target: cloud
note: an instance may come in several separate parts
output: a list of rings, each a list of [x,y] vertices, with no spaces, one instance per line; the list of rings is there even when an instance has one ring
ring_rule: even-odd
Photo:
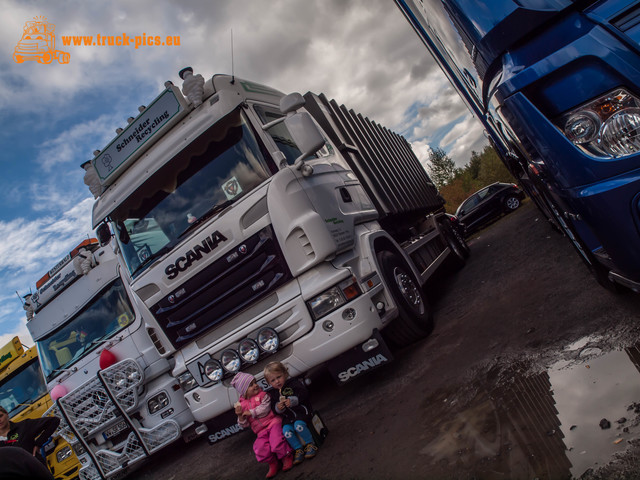
[[[20,218],[9,221],[0,221],[0,237],[4,239],[0,244],[0,274],[3,279],[3,291],[13,296],[16,290],[22,295],[35,288],[36,281],[43,275],[76,245],[86,238],[90,230],[90,213],[93,199],[87,198],[58,216],[47,216],[30,219]],[[16,298],[15,309],[0,310],[0,323],[7,321],[15,313],[20,313],[20,306]]]
[[[0,334],[0,347],[5,345],[11,341],[13,337],[18,336],[21,342],[25,345],[25,349],[34,345],[34,342],[27,328],[26,323],[26,316],[24,321],[18,322],[13,322],[10,327],[10,330],[5,333]],[[14,298],[15,301],[18,302],[18,298]],[[0,310],[0,317],[3,316]]]
[[[44,172],[50,172],[54,169],[58,171],[60,167],[69,168],[69,165],[76,167],[81,174],[80,166],[83,158],[90,159],[94,150],[103,148],[115,135],[114,125],[125,124],[122,119],[122,115],[110,115],[101,115],[94,119],[75,124],[67,130],[61,132],[54,138],[46,140],[38,146],[39,152],[36,161]]]

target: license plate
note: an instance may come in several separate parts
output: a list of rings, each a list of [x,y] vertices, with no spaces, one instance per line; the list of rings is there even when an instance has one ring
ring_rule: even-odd
[[[110,427],[103,432],[103,438],[108,439],[127,429],[128,425],[125,421],[121,421],[117,423],[114,426]]]

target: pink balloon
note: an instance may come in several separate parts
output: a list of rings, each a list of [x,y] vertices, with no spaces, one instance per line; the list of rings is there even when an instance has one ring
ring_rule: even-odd
[[[54,402],[58,399],[64,396],[68,393],[66,388],[63,385],[59,384],[55,386],[54,386],[50,393],[51,398]]]

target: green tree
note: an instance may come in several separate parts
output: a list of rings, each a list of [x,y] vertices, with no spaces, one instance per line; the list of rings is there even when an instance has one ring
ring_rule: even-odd
[[[514,178],[504,164],[494,149],[487,145],[480,156],[481,162],[478,176],[478,180],[484,185],[490,184],[496,182],[513,182]]]
[[[432,176],[433,181],[438,185],[440,193],[446,200],[445,206],[448,213],[453,213],[462,202],[471,194],[485,186],[495,182],[513,182],[514,179],[495,151],[491,146],[486,146],[480,153],[473,151],[469,162],[461,169],[453,169],[453,175],[441,184],[436,183],[434,176]]]
[[[429,155],[428,166],[429,174],[432,180],[437,187],[440,188],[444,186],[454,178],[456,171],[455,163],[442,148],[435,148],[430,151]]]

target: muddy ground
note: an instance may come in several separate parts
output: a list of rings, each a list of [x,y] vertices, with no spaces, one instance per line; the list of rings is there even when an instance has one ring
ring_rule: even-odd
[[[416,479],[432,478],[483,479],[640,478],[640,429],[638,417],[640,410],[640,354],[634,346],[640,339],[640,294],[616,295],[605,290],[594,281],[566,239],[552,229],[529,201],[520,209],[470,238],[471,256],[463,270],[428,285],[437,324],[429,338],[395,353],[395,361],[341,388],[324,375],[317,376],[311,388],[315,406],[320,410],[331,431],[317,457],[276,476],[281,479]],[[129,479],[263,479],[267,468],[256,462],[252,452],[253,433],[244,432],[210,446],[204,437],[189,444],[177,443],[164,450]]]

